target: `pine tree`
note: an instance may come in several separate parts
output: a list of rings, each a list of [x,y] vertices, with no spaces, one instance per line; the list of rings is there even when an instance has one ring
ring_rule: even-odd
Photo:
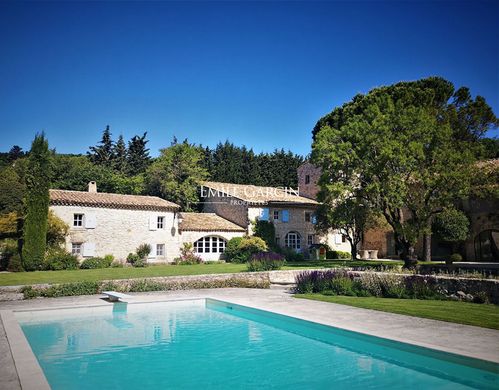
[[[145,132],[142,137],[134,136],[129,142],[128,148],[127,163],[127,170],[129,175],[137,175],[143,173],[149,165],[151,159],[149,155],[149,149],[145,147],[149,140],[146,140],[147,132]]]
[[[87,154],[92,162],[99,165],[109,165],[112,161],[114,157],[114,147],[109,126],[109,124],[104,131],[100,142],[98,146],[93,146],[89,147]]]
[[[25,199],[25,209],[26,213],[23,229],[23,240],[22,257],[23,267],[27,271],[39,270],[43,262],[46,245],[47,221],[48,217],[49,197],[49,191],[51,171],[51,156],[48,146],[48,142],[43,133],[36,135],[31,148],[28,161],[28,167],[26,179],[27,183],[27,193]]]
[[[120,135],[117,142],[114,146],[113,151],[114,158],[113,159],[113,168],[117,171],[121,173],[126,172],[127,168],[127,148],[124,140],[122,135]]]

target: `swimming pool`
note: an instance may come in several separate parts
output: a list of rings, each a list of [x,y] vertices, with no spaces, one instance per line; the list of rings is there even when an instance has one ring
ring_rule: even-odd
[[[177,388],[188,389],[207,388],[228,389],[251,388],[328,389],[335,388],[364,389],[414,387],[448,389],[481,388],[497,388],[499,382],[498,365],[334,328],[246,307],[209,299],[131,304],[117,303],[112,305],[69,309],[15,312],[16,317],[50,384],[53,389],[136,389]]]

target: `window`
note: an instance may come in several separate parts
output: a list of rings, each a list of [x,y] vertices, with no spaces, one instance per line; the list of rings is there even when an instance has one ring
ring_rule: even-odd
[[[314,235],[308,235],[307,238],[307,242],[308,246],[309,246],[313,245],[315,240],[314,237],[315,239]]]
[[[220,237],[214,236],[207,236],[197,240],[194,244],[194,249],[196,253],[224,253],[226,245],[226,240]]]
[[[342,243],[344,243],[348,240],[347,239],[346,235],[342,235]]]
[[[285,240],[285,246],[293,249],[297,250],[301,248],[301,240],[300,235],[296,232],[291,232],[286,235]]]
[[[311,222],[311,212],[305,212],[305,222]]]
[[[162,216],[158,216],[157,219],[157,229],[164,229],[164,218],[166,217]]]
[[[83,226],[83,222],[84,214],[74,214],[73,225],[75,227],[81,227]]]
[[[156,256],[164,256],[165,254],[165,244],[157,244],[156,247]],[[158,224],[159,222],[159,218],[161,217],[158,217]]]
[[[280,244],[280,237],[281,236],[277,235],[275,237],[275,244],[279,246]]]
[[[274,220],[278,220],[279,218],[279,212],[278,210],[274,210],[273,213],[273,218]]]
[[[82,251],[82,244],[80,243],[72,243],[72,248],[71,253],[76,256],[81,255]]]
[[[306,175],[305,178],[305,184],[310,184],[310,175]]]

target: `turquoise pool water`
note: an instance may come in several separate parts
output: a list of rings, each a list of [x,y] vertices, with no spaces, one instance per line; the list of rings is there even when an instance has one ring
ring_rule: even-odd
[[[213,300],[194,300],[143,304],[117,304],[93,308],[17,312],[16,316],[52,388],[59,389],[259,389],[267,388],[286,389],[397,389],[403,388],[440,389],[457,389],[474,388],[497,389],[499,384],[498,366],[491,364],[350,332],[257,310]]]

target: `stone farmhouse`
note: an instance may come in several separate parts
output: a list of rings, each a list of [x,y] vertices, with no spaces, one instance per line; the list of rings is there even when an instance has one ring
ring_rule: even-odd
[[[96,182],[90,182],[88,191],[50,190],[50,209],[70,227],[66,242],[66,249],[80,258],[111,255],[122,261],[141,244],[146,243],[152,247],[148,262],[154,263],[171,262],[180,255],[180,249],[184,243],[192,243],[197,254],[205,261],[215,261],[220,259],[229,239],[253,233],[252,227],[257,218],[273,222],[276,232],[276,243],[305,253],[312,244],[327,242],[333,249],[350,251],[349,245],[342,235],[334,232],[325,236],[318,236],[315,230],[315,210],[318,204],[315,200],[298,195],[297,190],[211,182],[206,182],[200,187],[204,211],[200,213],[181,212],[179,205],[157,197],[103,193],[98,193]]]
[[[89,192],[58,190],[50,190],[50,209],[70,227],[69,233],[66,239],[66,249],[80,258],[84,258],[111,254],[122,261],[141,244],[146,243],[151,245],[151,252],[147,262],[170,262],[180,254],[180,248],[184,242],[190,242],[194,244],[199,255],[205,260],[218,260],[225,247],[226,241],[235,236],[241,236],[245,233],[244,229],[214,214],[181,213],[178,205],[158,197],[99,193],[95,182],[89,182]]]

